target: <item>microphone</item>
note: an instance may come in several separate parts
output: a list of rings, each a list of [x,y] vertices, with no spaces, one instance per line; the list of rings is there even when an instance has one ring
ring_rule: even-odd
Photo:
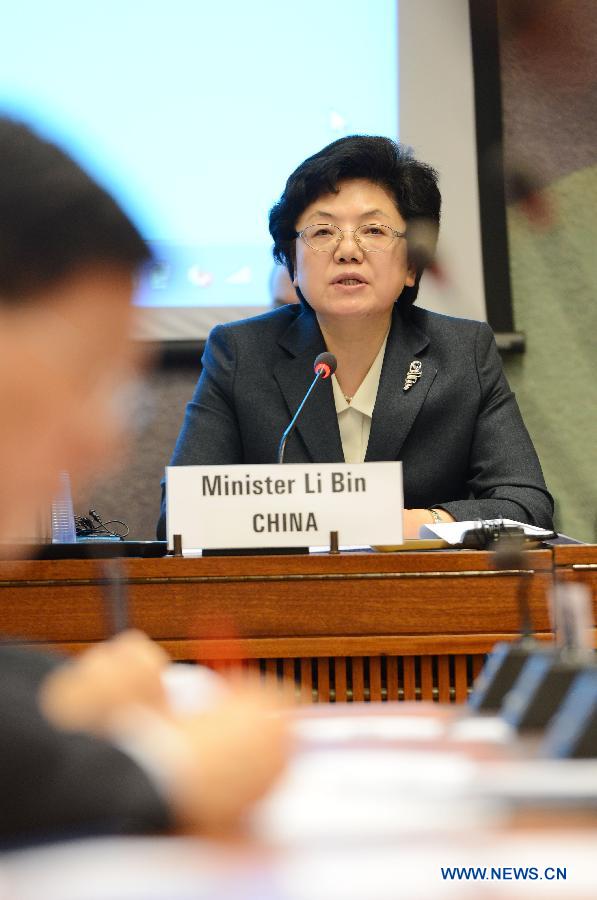
[[[534,637],[530,610],[529,595],[531,568],[525,560],[523,548],[524,534],[501,532],[498,527],[497,549],[493,557],[494,564],[497,570],[518,572],[517,601],[519,616],[519,638],[513,642],[500,641],[494,646],[474,684],[473,690],[469,698],[469,706],[476,711],[503,711],[505,698],[513,688],[527,662],[533,655],[543,653],[544,649]]]
[[[328,352],[323,352],[316,357],[313,365],[315,377],[288,426],[282,435],[278,449],[278,464],[283,463],[286,444],[289,437],[294,429],[299,416],[307,400],[318,381],[329,378],[335,371],[337,367],[337,361],[335,356]]]

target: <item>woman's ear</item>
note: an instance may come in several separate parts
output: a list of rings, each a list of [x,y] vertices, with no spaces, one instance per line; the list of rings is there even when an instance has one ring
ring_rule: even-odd
[[[412,287],[415,285],[417,275],[417,271],[414,267],[409,267],[405,281],[405,286]]]

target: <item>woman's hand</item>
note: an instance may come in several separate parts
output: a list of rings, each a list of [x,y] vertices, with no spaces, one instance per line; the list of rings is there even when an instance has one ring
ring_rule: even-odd
[[[429,509],[405,509],[403,517],[403,534],[404,540],[418,539],[421,526],[431,524],[435,521]],[[441,509],[436,510],[442,521],[447,523],[455,521],[453,517],[445,510]]]

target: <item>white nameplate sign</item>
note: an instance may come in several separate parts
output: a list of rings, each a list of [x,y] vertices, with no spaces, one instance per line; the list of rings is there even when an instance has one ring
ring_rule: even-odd
[[[331,531],[338,531],[340,544],[402,544],[402,518],[403,506],[402,467],[400,462],[374,462],[363,464],[305,464],[166,467],[168,545],[172,550],[174,534],[181,534],[183,550],[241,548],[329,546]]]

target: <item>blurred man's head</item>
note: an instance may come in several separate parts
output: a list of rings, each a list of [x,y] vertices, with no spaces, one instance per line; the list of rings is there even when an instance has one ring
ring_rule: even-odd
[[[273,269],[270,278],[270,295],[272,306],[277,307],[293,303],[298,303],[299,299],[286,267],[280,264],[276,264]]]
[[[133,370],[130,336],[132,320],[131,299],[137,269],[151,256],[139,232],[113,199],[63,152],[22,125],[0,117],[0,413],[3,423],[3,439],[0,445],[0,535],[21,533],[28,528],[33,507],[48,501],[55,489],[58,472],[64,469],[83,479],[112,461],[119,450],[118,405]]]

